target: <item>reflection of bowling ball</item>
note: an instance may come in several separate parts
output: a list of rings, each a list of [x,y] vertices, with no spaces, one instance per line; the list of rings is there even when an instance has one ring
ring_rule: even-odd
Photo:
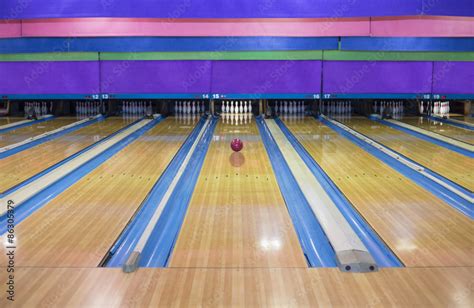
[[[230,162],[233,167],[241,167],[245,162],[245,157],[242,153],[238,152],[234,152],[230,155],[229,160]]]
[[[233,139],[231,143],[231,147],[233,151],[237,152],[241,151],[243,147],[243,143],[240,139],[236,138],[234,139]]]

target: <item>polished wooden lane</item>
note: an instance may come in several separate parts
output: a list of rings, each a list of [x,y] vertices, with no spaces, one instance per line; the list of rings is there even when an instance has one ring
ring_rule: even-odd
[[[20,142],[26,139],[57,129],[61,127],[73,123],[79,120],[76,118],[70,117],[64,118],[57,118],[41,122],[9,131],[8,132],[0,133],[0,147],[2,147]]]
[[[473,123],[474,125],[474,117],[470,116],[464,116],[460,117],[454,116],[456,117],[451,117],[452,119],[460,121],[464,121],[469,123]]]
[[[0,299],[0,306],[5,307],[158,307],[259,307],[263,306],[286,307],[472,307],[474,300],[473,283],[474,271],[473,267],[461,268],[426,268],[382,269],[378,272],[369,274],[351,273],[342,273],[337,269],[279,268],[253,268],[235,269],[183,268],[141,269],[131,274],[125,274],[119,269],[93,268],[15,268],[15,303],[7,302],[4,294]],[[1,275],[5,275],[5,269],[1,268]]]
[[[474,225],[471,220],[407,178],[326,126],[311,117],[298,122],[286,121],[287,126],[353,205],[406,266],[473,266],[474,236]]]
[[[3,192],[47,168],[57,163],[92,144],[104,138],[130,123],[130,120],[119,118],[109,118],[103,121],[98,122],[59,137],[1,160],[0,161],[0,176],[2,180],[0,183],[0,192]]]
[[[180,233],[169,263],[169,267],[308,267],[305,259],[274,174],[268,157],[254,120],[249,124],[245,124],[240,126],[218,123],[196,186]],[[244,141],[244,148],[240,153],[234,153],[230,147],[231,140],[237,137]]]
[[[351,117],[353,118],[340,121],[344,124],[411,159],[471,191],[474,191],[474,160],[468,157],[435,144],[421,139],[404,132],[362,117]]]
[[[0,126],[10,124],[16,122],[22,121],[26,119],[25,118],[19,117],[0,117]]]
[[[161,174],[195,125],[183,125],[172,118],[168,118],[84,177],[14,228],[17,239],[17,255],[15,261],[18,266],[45,266],[58,267],[62,266],[89,267],[97,266],[113,244]],[[2,259],[3,266],[6,260]]]
[[[469,144],[474,145],[474,131],[469,130],[447,124],[442,122],[430,120],[423,117],[403,117],[400,121],[407,124],[421,128],[425,130],[458,140]]]

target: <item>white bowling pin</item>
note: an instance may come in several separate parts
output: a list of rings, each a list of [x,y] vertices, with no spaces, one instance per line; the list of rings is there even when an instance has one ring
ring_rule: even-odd
[[[234,101],[231,101],[230,112],[230,113],[234,113]]]

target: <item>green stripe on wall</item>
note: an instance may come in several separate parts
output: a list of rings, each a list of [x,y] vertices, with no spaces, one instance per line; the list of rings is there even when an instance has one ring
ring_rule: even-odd
[[[0,61],[7,62],[12,62],[35,61],[98,61],[98,52],[70,52],[68,53],[34,53],[12,54],[0,54]]]
[[[355,60],[368,61],[467,61],[474,62],[474,52],[391,52],[381,51],[377,52],[369,51],[328,51],[314,50],[312,51],[284,51],[232,52],[150,52],[128,53],[100,53],[100,60],[322,60],[332,60],[351,61]],[[6,62],[11,61],[95,61],[99,59],[99,54],[95,52],[72,52],[70,53],[41,53],[19,54],[0,54],[0,61]]]
[[[230,52],[150,52],[128,53],[101,53],[101,60],[322,60],[322,50],[313,50],[311,51],[280,51]]]
[[[323,51],[323,59],[326,60],[354,61],[354,60],[369,61],[474,61],[474,52],[401,52],[373,51],[343,51],[340,50],[336,51]]]

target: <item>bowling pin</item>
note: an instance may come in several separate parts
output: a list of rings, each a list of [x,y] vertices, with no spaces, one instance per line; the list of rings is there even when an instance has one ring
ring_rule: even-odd
[[[231,101],[230,112],[231,113],[233,114],[234,112],[234,101]]]

